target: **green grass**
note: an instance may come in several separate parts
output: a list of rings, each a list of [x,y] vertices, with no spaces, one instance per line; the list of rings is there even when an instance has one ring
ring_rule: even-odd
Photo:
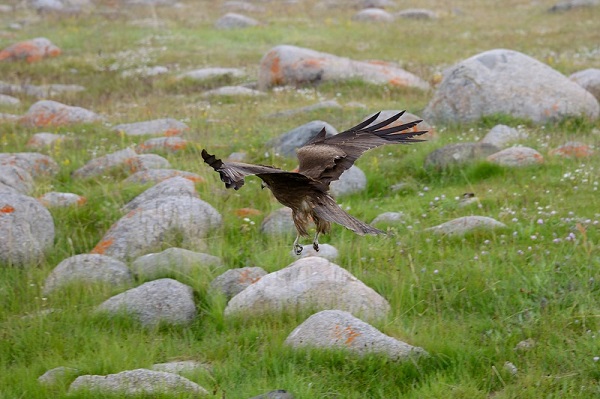
[[[358,358],[343,352],[310,350],[294,351],[284,345],[285,337],[310,314],[288,314],[250,319],[224,319],[225,299],[208,291],[208,285],[223,269],[206,270],[177,278],[194,289],[200,317],[189,327],[144,329],[126,317],[110,319],[92,312],[99,303],[119,292],[112,287],[75,285],[45,299],[40,292],[46,277],[63,258],[90,251],[121,214],[121,207],[147,187],[122,185],[123,171],[114,171],[99,179],[71,180],[70,174],[90,159],[142,142],[142,138],[121,137],[103,123],[49,130],[78,137],[47,152],[62,166],[57,178],[37,180],[35,197],[49,191],[78,192],[89,199],[81,208],[51,210],[56,224],[55,246],[42,263],[24,269],[0,267],[0,398],[65,397],[72,376],[48,389],[39,385],[36,378],[54,366],[75,367],[85,374],[108,374],[173,360],[193,359],[210,364],[210,370],[187,376],[221,398],[246,398],[275,389],[287,389],[297,398],[593,398],[600,394],[600,347],[599,158],[567,159],[549,156],[547,151],[573,139],[598,147],[600,122],[574,118],[543,126],[497,114],[468,125],[438,126],[438,141],[373,150],[356,163],[368,175],[368,190],[337,200],[355,216],[368,222],[384,211],[403,211],[405,223],[387,226],[387,237],[360,237],[338,226],[322,240],[339,249],[338,263],[385,297],[393,308],[388,318],[373,324],[386,334],[426,349],[432,356],[414,363],[397,363],[378,356]],[[279,204],[251,177],[240,192],[225,192],[217,176],[200,161],[199,150],[206,147],[220,156],[245,149],[251,161],[293,169],[296,162],[265,153],[264,142],[312,119],[326,120],[341,131],[379,109],[405,109],[418,115],[432,95],[418,90],[380,87],[353,81],[270,93],[265,98],[244,100],[202,99],[201,91],[246,80],[217,80],[202,84],[175,81],[178,73],[206,66],[245,67],[254,79],[262,54],[277,44],[291,44],[359,59],[380,59],[397,63],[429,81],[455,62],[491,48],[507,48],[525,52],[566,74],[600,65],[596,24],[600,17],[600,7],[555,14],[545,12],[555,1],[509,1],[496,4],[467,0],[444,4],[431,0],[417,4],[440,12],[438,21],[402,21],[384,27],[351,22],[354,9],[315,10],[312,0],[294,6],[265,2],[268,12],[256,16],[268,24],[240,31],[218,32],[211,25],[221,13],[210,1],[184,2],[186,8],[136,8],[131,11],[137,19],[157,17],[160,27],[130,24],[127,17],[110,18],[100,13],[70,17],[46,16],[0,39],[1,45],[44,35],[65,50],[62,56],[36,64],[0,63],[0,75],[5,82],[81,84],[86,92],[62,95],[55,100],[101,112],[113,124],[167,117],[182,119],[192,127],[186,136],[194,145],[182,152],[166,155],[174,168],[200,173],[208,182],[197,186],[200,197],[215,206],[224,216],[224,226],[209,239],[208,252],[221,257],[227,268],[257,266],[276,272],[294,261],[289,254],[292,237],[266,237],[259,232],[260,221]],[[497,123],[523,127],[530,137],[523,143],[539,150],[546,159],[544,165],[519,169],[504,168],[484,162],[442,170],[423,169],[424,160],[431,151],[446,144],[477,140]],[[508,225],[505,229],[453,238],[432,236],[423,229],[464,215],[488,215]],[[350,108],[319,110],[286,118],[268,118],[271,113],[312,104],[324,99],[364,103],[367,109]],[[40,130],[0,124],[0,147],[3,152],[22,152],[29,137]],[[167,65],[172,73],[154,78],[122,77],[119,70],[144,66]],[[461,209],[456,198],[467,192],[476,192],[480,204]],[[243,221],[233,211],[243,207],[254,207],[263,213]],[[0,111],[23,114],[35,100],[21,95],[22,105]],[[537,343],[530,351],[515,351],[516,344],[531,337]],[[0,17],[3,23],[32,15],[20,10]],[[503,368],[507,360],[519,369],[515,376]],[[398,0],[399,8],[418,6],[413,2]],[[390,186],[405,182],[406,190],[393,191]]]

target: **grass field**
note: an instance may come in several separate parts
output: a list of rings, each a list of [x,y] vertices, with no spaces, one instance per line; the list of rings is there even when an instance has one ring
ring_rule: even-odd
[[[110,319],[91,314],[96,305],[118,292],[107,286],[77,286],[47,298],[40,294],[46,276],[63,258],[90,251],[121,214],[120,207],[147,187],[122,185],[124,174],[114,173],[98,179],[72,180],[69,174],[92,158],[141,142],[140,138],[120,137],[103,123],[52,129],[78,138],[48,152],[63,168],[56,178],[37,181],[35,197],[49,191],[75,192],[89,198],[84,207],[52,210],[56,228],[55,246],[43,263],[24,269],[0,267],[0,398],[64,398],[71,378],[49,389],[37,383],[37,377],[55,366],[75,367],[85,374],[108,374],[173,360],[193,359],[208,363],[212,369],[187,376],[221,398],[242,399],[276,389],[287,389],[297,398],[591,398],[600,396],[600,159],[598,155],[583,160],[547,156],[549,150],[574,139],[599,148],[600,121],[572,120],[541,126],[499,115],[469,125],[437,126],[439,140],[411,146],[386,147],[369,152],[356,164],[368,175],[367,191],[337,200],[353,215],[368,222],[384,211],[404,211],[407,223],[390,226],[388,237],[360,237],[338,226],[322,240],[339,248],[337,263],[385,297],[393,307],[389,318],[374,325],[388,335],[426,349],[432,356],[414,363],[396,363],[377,356],[357,358],[341,352],[291,351],[282,342],[309,314],[297,314],[249,319],[224,319],[225,300],[207,293],[209,282],[224,270],[211,270],[177,278],[195,289],[200,316],[191,327],[145,329],[126,319]],[[22,29],[2,31],[0,46],[44,35],[64,50],[61,56],[35,64],[0,62],[0,81],[40,84],[59,83],[84,85],[87,91],[55,98],[106,115],[111,125],[167,117],[177,118],[192,126],[186,137],[195,144],[181,153],[165,155],[175,168],[202,174],[208,183],[198,185],[199,196],[217,208],[224,216],[224,227],[210,238],[208,252],[221,257],[226,267],[259,266],[271,272],[291,264],[290,245],[293,237],[268,238],[258,231],[263,216],[280,205],[251,177],[240,192],[225,192],[213,171],[201,162],[200,149],[206,147],[221,156],[244,150],[249,160],[294,169],[294,162],[265,154],[264,142],[312,119],[326,120],[341,131],[380,109],[405,109],[418,115],[432,95],[418,90],[371,86],[360,82],[325,84],[312,88],[274,91],[260,99],[203,99],[201,93],[224,82],[182,83],[173,78],[180,72],[209,66],[242,67],[255,77],[262,54],[277,44],[293,44],[352,58],[389,60],[433,83],[443,69],[479,52],[495,48],[514,49],[539,59],[567,75],[586,68],[600,68],[600,6],[555,14],[545,12],[554,1],[420,1],[397,0],[398,8],[427,7],[440,13],[436,21],[402,21],[382,27],[350,21],[355,9],[316,10],[312,0],[300,1],[295,5],[261,1],[268,11],[254,16],[266,25],[236,31],[216,31],[211,24],[220,16],[219,1],[185,0],[182,8],[124,7],[109,1],[98,2],[106,12],[75,16],[40,15],[21,9],[0,16],[3,25],[22,20]],[[525,144],[538,150],[547,158],[543,165],[513,170],[483,163],[442,171],[423,169],[426,154],[446,144],[482,138],[497,122],[520,127],[530,135]],[[443,239],[422,231],[427,227],[470,214],[492,217],[508,225],[506,229]],[[367,109],[322,110],[280,119],[267,118],[270,113],[312,104],[322,99],[364,103]],[[8,123],[0,124],[0,151],[22,152],[31,134],[41,131]],[[123,77],[121,71],[154,64],[168,66],[171,73],[153,78]],[[455,198],[472,191],[480,198],[479,206],[460,208]],[[0,106],[0,112],[23,114],[35,99],[23,97],[19,107]],[[264,214],[243,221],[233,211],[244,207],[260,209]],[[518,342],[532,338],[536,346],[526,351],[514,350]],[[397,193],[390,185],[406,182],[408,189]],[[507,361],[518,367],[515,375],[504,367]]]

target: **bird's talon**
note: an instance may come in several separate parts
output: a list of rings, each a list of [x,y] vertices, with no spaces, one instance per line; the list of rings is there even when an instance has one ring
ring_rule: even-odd
[[[294,251],[296,255],[300,255],[302,253],[303,249],[304,248],[300,245],[295,245],[294,247]]]
[[[320,251],[319,250],[319,245],[317,243],[313,243],[313,247],[316,252]]]

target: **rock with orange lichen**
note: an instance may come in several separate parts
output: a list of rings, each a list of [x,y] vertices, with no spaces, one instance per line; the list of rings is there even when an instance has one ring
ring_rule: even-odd
[[[156,169],[141,170],[133,174],[124,180],[123,183],[128,184],[140,184],[157,183],[170,178],[179,176],[188,179],[195,183],[201,183],[206,181],[199,175],[191,172],[172,169],[166,169],[158,168]]]
[[[132,173],[136,173],[142,171],[146,171],[152,169],[166,169],[171,167],[170,162],[165,158],[159,155],[150,153],[148,154],[140,154],[135,157],[129,164],[129,171]]]
[[[34,181],[30,173],[24,169],[18,166],[14,165],[0,165],[0,183],[11,187],[17,191],[23,194],[28,194],[32,192],[34,188]]]
[[[136,151],[139,153],[160,152],[165,152],[172,153],[180,151],[184,149],[188,146],[188,141],[180,137],[160,137],[147,140],[144,143],[140,144],[136,147]]]
[[[264,276],[268,273],[263,269],[259,267],[244,267],[242,268],[237,268],[228,270],[213,280],[210,285],[211,289],[224,294],[228,300],[230,299],[251,285],[260,280]]]
[[[209,204],[195,197],[189,196],[160,196],[141,203],[133,210],[129,212],[112,226],[92,251],[92,253],[104,254],[121,260],[137,258],[142,255],[155,251],[167,242],[181,241],[182,246],[194,249],[202,249],[206,247],[205,240],[211,232],[221,225],[222,218],[218,211]]]
[[[48,210],[35,199],[15,192],[5,191],[0,191],[0,264],[19,266],[28,266],[33,265],[43,258],[44,253],[53,245],[55,232],[53,219]]]
[[[61,50],[48,39],[42,37],[16,43],[0,51],[0,61],[11,61],[24,60],[30,63],[40,61],[45,58],[57,56],[61,54]]]
[[[60,168],[54,159],[46,155],[35,152],[24,152],[22,153],[0,153],[0,165],[15,165],[25,170],[34,178],[41,176],[54,176],[59,172]]]
[[[103,117],[89,110],[79,107],[66,105],[52,100],[42,100],[33,104],[26,113],[20,120],[21,124],[28,127],[56,127],[84,123],[93,123],[103,121]]]
[[[595,153],[593,149],[588,145],[584,143],[573,141],[564,144],[554,150],[550,151],[550,155],[566,157],[571,158],[583,158],[591,156]]]
[[[494,49],[476,55],[458,63],[445,71],[443,79],[423,113],[424,118],[433,123],[460,123],[478,120],[483,117],[501,114],[530,120],[536,123],[543,123],[561,120],[568,117],[585,117],[596,120],[600,113],[600,106],[592,94],[551,67],[531,57],[516,51],[503,49]]]
[[[49,208],[60,208],[74,206],[81,206],[87,203],[87,199],[80,195],[72,193],[54,192],[48,192],[37,199],[46,207]]]
[[[384,334],[376,328],[347,312],[339,310],[324,310],[311,316],[290,333],[284,343],[296,349],[314,348],[319,349],[345,350],[360,356],[375,354],[385,356],[395,361],[411,360],[428,354],[422,347],[416,347]]]
[[[281,270],[268,274],[232,298],[225,309],[225,316],[238,315],[255,315],[312,310],[334,309],[345,310],[369,319],[380,319],[385,317],[390,309],[390,305],[383,297],[363,283],[343,268],[321,257],[315,256],[300,259]]]
[[[118,168],[126,169],[127,166],[135,162],[135,158],[137,157],[137,153],[132,148],[127,148],[99,157],[95,158],[89,161],[83,166],[73,172],[72,176],[76,178],[90,178],[104,175]]]
[[[510,147],[493,154],[487,157],[488,161],[504,166],[515,167],[520,167],[544,163],[544,158],[537,150],[527,147]]]
[[[273,48],[264,55],[260,63],[258,85],[263,90],[274,86],[289,85],[312,85],[327,81],[340,81],[358,79],[369,83],[405,87],[413,87],[423,89],[429,89],[429,84],[419,77],[392,64],[384,62],[369,62],[357,61],[342,57],[309,49],[286,45],[281,45]]]
[[[112,128],[113,131],[120,132],[129,136],[149,135],[158,136],[178,136],[189,129],[189,125],[172,118],[165,118],[153,120],[117,125]]]

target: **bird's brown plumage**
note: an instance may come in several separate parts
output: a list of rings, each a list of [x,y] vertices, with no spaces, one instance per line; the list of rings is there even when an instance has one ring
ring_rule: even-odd
[[[392,127],[386,127],[402,116],[403,111],[382,122],[372,125],[379,115],[378,113],[350,129],[326,139],[324,129],[308,143],[297,150],[299,165],[298,172],[288,172],[274,167],[234,162],[224,162],[202,149],[202,156],[205,162],[218,172],[226,187],[237,190],[242,187],[246,176],[255,175],[262,180],[281,204],[292,209],[292,215],[298,234],[294,244],[294,250],[298,255],[303,249],[298,243],[299,237],[308,235],[308,226],[311,220],[315,223],[316,231],[313,246],[318,251],[318,234],[329,232],[331,222],[339,224],[361,235],[368,234],[379,234],[383,232],[353,217],[341,209],[328,192],[330,183],[336,180],[367,150],[386,144],[405,144],[422,141],[413,137],[426,133],[425,131],[402,132],[412,128],[418,124],[419,120]]]

